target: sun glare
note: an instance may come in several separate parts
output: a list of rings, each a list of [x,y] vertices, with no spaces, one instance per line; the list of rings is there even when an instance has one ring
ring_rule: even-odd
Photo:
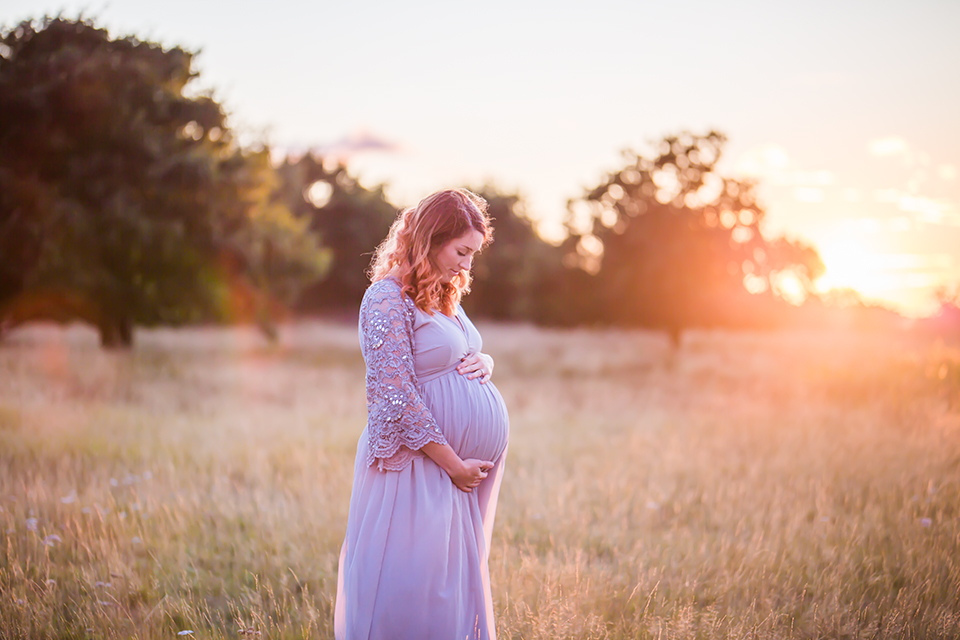
[[[878,255],[856,239],[845,239],[821,244],[817,247],[825,267],[824,275],[817,281],[817,289],[821,292],[837,289],[852,289],[869,298],[881,297],[890,289],[889,273],[885,273]]]
[[[802,303],[806,297],[803,285],[794,273],[787,271],[779,273],[774,282],[774,288],[780,296],[789,302],[798,305]]]

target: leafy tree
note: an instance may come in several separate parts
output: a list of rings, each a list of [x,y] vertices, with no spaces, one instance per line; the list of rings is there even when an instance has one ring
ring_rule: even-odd
[[[949,336],[955,337],[960,336],[960,283],[951,286],[942,285],[935,290],[934,296],[938,306],[937,311],[917,323],[920,329],[937,334],[944,337]]]
[[[523,199],[516,193],[504,193],[489,184],[474,190],[487,201],[494,228],[494,240],[474,263],[472,293],[463,301],[470,314],[501,320],[529,320],[543,321],[549,319],[551,307],[544,295],[549,290],[545,287],[553,271],[560,268],[561,253],[558,248],[546,243],[537,233],[534,222],[527,216]]]
[[[191,53],[129,38],[114,39],[87,21],[58,18],[23,23],[0,33],[0,321],[5,328],[36,317],[81,318],[98,326],[103,345],[130,345],[134,324],[171,324],[228,316],[231,282],[241,281],[265,297],[264,287],[275,283],[280,293],[289,288],[293,271],[302,279],[320,274],[324,263],[315,238],[308,236],[289,212],[270,202],[272,174],[266,150],[244,151],[233,140],[220,105],[209,95],[189,95],[184,91],[195,76]]]
[[[242,190],[246,193],[248,210],[245,222],[237,231],[222,236],[226,247],[220,251],[219,262],[222,272],[229,278],[229,289],[220,296],[220,315],[229,320],[253,320],[271,337],[275,335],[274,319],[284,315],[300,301],[302,294],[329,272],[332,261],[332,252],[327,246],[320,246],[320,236],[311,228],[312,218],[295,213],[288,208],[283,198],[284,188],[282,177],[272,168],[268,151],[264,149],[254,153],[245,153],[245,183]]]
[[[814,249],[785,239],[767,241],[759,229],[765,212],[757,202],[753,183],[718,175],[716,168],[726,138],[714,131],[701,136],[688,133],[664,138],[650,158],[626,151],[626,166],[607,177],[580,199],[571,202],[569,224],[572,231],[566,261],[594,275],[592,284],[578,286],[577,296],[586,320],[664,328],[678,344],[683,328],[694,326],[752,326],[773,322],[782,305],[770,292],[787,293],[787,281],[800,290],[808,289],[823,267]]]
[[[302,292],[297,307],[302,311],[341,309],[356,310],[369,283],[366,275],[374,250],[385,237],[397,214],[397,208],[387,201],[381,185],[368,190],[349,174],[345,166],[339,163],[331,165],[325,163],[323,158],[309,154],[298,159],[288,158],[278,169],[281,180],[277,198],[298,217],[308,221],[309,229],[321,236],[329,249],[332,266],[324,278],[314,283]]]

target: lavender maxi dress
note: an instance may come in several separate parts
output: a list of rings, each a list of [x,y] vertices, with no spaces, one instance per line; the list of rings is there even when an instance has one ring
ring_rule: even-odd
[[[387,278],[370,285],[361,304],[359,323],[361,347],[366,366],[368,421],[358,445],[347,530],[340,557],[335,614],[336,640],[496,639],[488,567],[488,553],[507,446],[509,428],[506,407],[494,384],[464,377],[455,370],[462,356],[481,350],[481,336],[460,307],[453,319],[437,311],[431,316],[420,310],[393,279]],[[448,443],[461,457],[495,461],[495,466],[478,488],[469,493],[461,492],[442,469],[418,449],[429,442]]]

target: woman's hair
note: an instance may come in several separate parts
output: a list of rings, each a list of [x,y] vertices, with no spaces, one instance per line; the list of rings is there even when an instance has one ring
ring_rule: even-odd
[[[469,291],[471,279],[469,272],[461,272],[448,283],[439,281],[442,275],[435,261],[435,254],[448,242],[462,236],[472,228],[483,235],[482,249],[492,240],[492,229],[485,199],[465,189],[452,189],[435,192],[423,199],[416,206],[400,211],[386,238],[375,251],[369,274],[372,282],[379,281],[391,273],[399,280],[404,292],[409,295],[420,309],[431,315],[436,308],[451,316],[462,296]]]

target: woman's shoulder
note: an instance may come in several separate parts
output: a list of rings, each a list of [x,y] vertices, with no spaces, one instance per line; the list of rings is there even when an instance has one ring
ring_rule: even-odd
[[[371,283],[364,294],[364,298],[373,297],[380,297],[399,298],[402,296],[403,288],[401,284],[395,279],[391,277],[385,277]]]
[[[404,295],[402,285],[397,281],[391,277],[386,277],[370,283],[363,297],[361,308],[367,308],[372,306],[407,307],[408,296]]]

